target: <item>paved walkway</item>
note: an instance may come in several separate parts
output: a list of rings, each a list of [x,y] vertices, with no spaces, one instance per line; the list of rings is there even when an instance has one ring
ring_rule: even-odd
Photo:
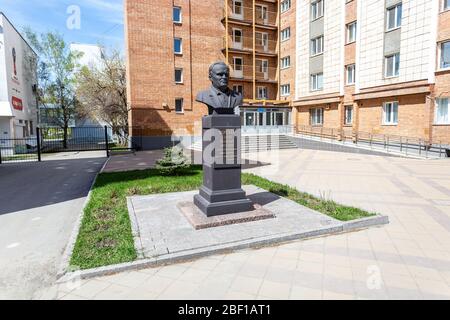
[[[214,256],[186,263],[125,273],[82,281],[74,288],[73,284],[63,284],[48,290],[45,298],[76,299],[429,299],[450,299],[450,160],[420,160],[307,150],[286,150],[258,154],[260,159],[272,164],[254,168],[248,171],[316,195],[331,198],[336,201],[389,215],[391,222],[388,226],[346,234],[293,242],[273,247]]]
[[[64,250],[94,178],[104,163],[105,158],[92,158],[86,155],[73,155],[65,160],[59,160],[17,164],[0,164],[0,299],[28,299],[39,296],[41,290],[54,283]],[[88,157],[83,159],[79,157]]]

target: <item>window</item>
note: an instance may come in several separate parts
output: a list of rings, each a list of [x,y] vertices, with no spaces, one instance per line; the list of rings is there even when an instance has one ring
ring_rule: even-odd
[[[175,83],[183,83],[183,69],[181,68],[176,68],[175,71]]]
[[[450,0],[443,0],[443,8],[444,12],[445,10],[449,10],[450,8]]]
[[[243,85],[233,85],[233,91],[240,93],[243,97],[244,94]]]
[[[181,23],[182,21],[182,12],[181,7],[173,7],[173,22],[176,23]]]
[[[436,100],[435,120],[435,124],[450,124],[449,113],[449,98],[441,98]]]
[[[387,9],[386,27],[387,31],[389,31],[400,27],[401,26],[402,16],[402,5],[401,3]]]
[[[257,89],[257,99],[264,100],[262,99],[267,99],[267,88],[262,86],[258,86]]]
[[[288,56],[281,59],[281,67],[282,69],[289,68],[290,66],[290,56]]]
[[[324,38],[325,37],[321,36],[311,40],[311,56],[313,56],[324,53],[323,52],[323,48]]]
[[[318,73],[320,74],[313,74],[309,77],[311,77],[311,91],[322,90],[323,88],[323,73]]]
[[[289,39],[290,37],[290,27],[286,28],[281,31],[281,41],[284,41]]]
[[[183,98],[179,98],[175,99],[175,109],[176,113],[183,113]]]
[[[353,65],[348,65],[346,68],[346,83],[347,85],[351,85],[355,83],[355,64],[351,64]]]
[[[324,109],[322,108],[312,108],[314,109],[310,109],[310,119],[311,125],[323,125],[324,113]]]
[[[233,0],[233,4],[232,11],[234,17],[241,18],[242,20],[243,16],[243,8],[242,1],[240,0]]]
[[[440,44],[440,68],[443,69],[450,68],[450,41],[448,41]]]
[[[175,38],[174,41],[174,53],[177,54],[182,54],[182,39],[180,38]]]
[[[289,96],[290,94],[290,84],[285,84],[287,85],[281,85],[281,96]]]
[[[243,78],[243,58],[241,57],[233,57],[233,77],[238,78]]]
[[[398,124],[398,102],[389,102],[384,104],[383,109],[384,116],[383,117],[383,124],[388,125],[394,125]]]
[[[399,76],[400,62],[400,55],[398,52],[397,54],[386,56],[385,61],[385,77],[394,77]]]
[[[319,0],[312,3],[311,4],[311,20],[315,20],[323,16],[324,12],[324,2],[323,0]]]
[[[344,115],[344,124],[347,125],[351,125],[353,122],[353,106],[345,106]]]
[[[259,22],[264,24],[268,24],[268,7],[264,5],[256,5],[255,7],[257,23]]]
[[[356,21],[347,25],[347,44],[351,43],[356,41],[357,25],[357,22]]]
[[[285,12],[290,9],[291,5],[291,0],[285,0],[281,2],[281,11],[282,13]]]

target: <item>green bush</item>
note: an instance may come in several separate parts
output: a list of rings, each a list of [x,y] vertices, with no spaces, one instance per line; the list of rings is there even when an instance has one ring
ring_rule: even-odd
[[[184,154],[182,148],[176,146],[172,148],[168,148],[164,149],[164,157],[160,160],[156,162],[155,168],[163,175],[177,175],[181,172],[190,167],[190,164],[187,158]]]

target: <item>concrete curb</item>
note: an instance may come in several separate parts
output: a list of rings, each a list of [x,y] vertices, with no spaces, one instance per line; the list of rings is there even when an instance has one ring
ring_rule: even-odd
[[[91,198],[92,194],[93,187],[97,180],[99,174],[102,173],[108,162],[110,159],[109,157],[105,162],[100,171],[96,175],[90,187],[89,192],[85,200],[81,211],[76,221],[67,245],[64,251],[62,260],[56,276],[57,276],[57,280],[64,276],[67,272],[70,265],[70,261],[74,248],[81,226],[82,220],[84,215],[84,211]]]
[[[62,283],[70,281],[74,279],[86,279],[113,274],[126,271],[137,270],[152,267],[168,265],[216,254],[220,254],[242,249],[257,248],[283,243],[296,240],[306,239],[335,234],[351,232],[362,229],[381,226],[389,223],[388,216],[377,215],[377,216],[370,217],[348,222],[343,222],[341,226],[325,227],[319,229],[297,233],[288,233],[265,237],[258,239],[250,239],[199,249],[194,249],[177,253],[168,254],[158,258],[152,258],[139,260],[131,262],[90,269],[68,273],[59,279],[57,283]],[[140,248],[136,248],[138,252]]]

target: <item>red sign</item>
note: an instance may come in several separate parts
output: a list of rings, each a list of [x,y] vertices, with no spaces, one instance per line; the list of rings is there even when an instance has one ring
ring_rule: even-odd
[[[23,105],[22,100],[13,96],[12,99],[12,103],[13,107],[15,110],[19,110],[22,111],[23,109]]]

